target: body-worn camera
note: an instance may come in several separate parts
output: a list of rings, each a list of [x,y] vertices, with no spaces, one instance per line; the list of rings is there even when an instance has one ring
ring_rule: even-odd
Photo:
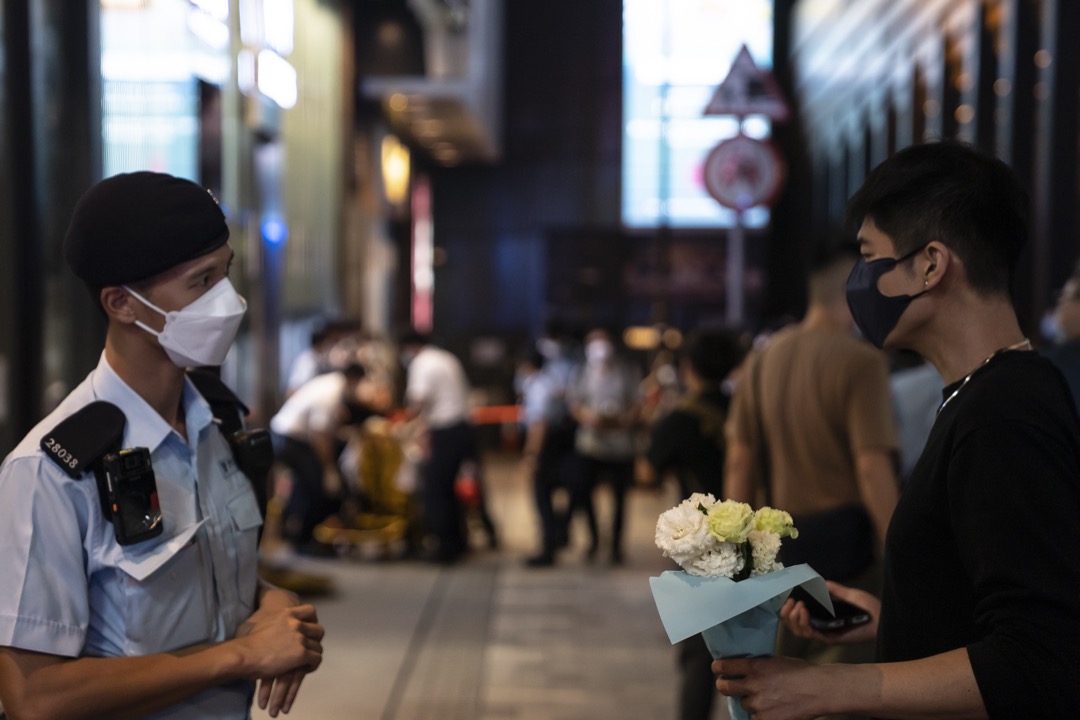
[[[160,535],[164,529],[156,486],[156,479],[151,463],[149,449],[141,447],[136,447],[105,455],[102,459],[102,473],[105,483],[104,491],[117,542],[122,545],[134,544]]]

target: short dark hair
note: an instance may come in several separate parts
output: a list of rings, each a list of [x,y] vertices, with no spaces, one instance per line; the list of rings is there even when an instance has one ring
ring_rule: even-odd
[[[854,240],[835,228],[830,228],[820,234],[821,240],[809,265],[808,280],[808,299],[813,304],[826,303],[834,298],[844,297],[846,279],[859,258],[859,253]]]
[[[413,345],[423,346],[430,344],[430,339],[428,335],[414,330],[406,330],[400,334],[398,344],[402,347]]]
[[[522,352],[519,356],[519,364],[527,364],[538,370],[542,369],[545,363],[545,358],[543,354],[533,347]]]
[[[344,377],[348,380],[358,381],[364,379],[367,373],[365,367],[360,363],[351,360],[342,370]]]
[[[1011,294],[1013,276],[1019,256],[1028,239],[1028,195],[1010,168],[1002,161],[957,141],[939,141],[905,148],[875,168],[848,203],[847,219],[856,227],[868,218],[893,240],[898,255],[904,255],[933,240],[940,241],[956,253],[963,263],[972,288],[984,294]]]
[[[716,328],[697,330],[689,335],[686,346],[686,357],[695,373],[705,381],[718,383],[723,381],[741,362],[746,352],[746,344],[738,333],[727,329]]]

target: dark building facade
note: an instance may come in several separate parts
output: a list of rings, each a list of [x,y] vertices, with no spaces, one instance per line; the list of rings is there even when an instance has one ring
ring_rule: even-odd
[[[1080,254],[1077,210],[1078,180],[1078,92],[1080,88],[1080,4],[1067,0],[804,0],[793,5],[791,46],[788,61],[809,158],[808,174],[798,180],[808,197],[814,223],[841,218],[846,201],[873,167],[901,147],[936,138],[956,138],[991,152],[1008,162],[1025,182],[1032,198],[1032,239],[1016,287],[1016,303],[1027,332],[1036,338],[1039,320]]]

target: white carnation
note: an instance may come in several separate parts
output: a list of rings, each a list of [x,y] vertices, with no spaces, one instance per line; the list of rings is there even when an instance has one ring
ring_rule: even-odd
[[[751,545],[753,560],[753,568],[750,576],[756,576],[782,569],[784,565],[776,560],[781,544],[780,536],[771,532],[760,530],[750,531],[749,538]]]
[[[655,533],[655,542],[665,555],[681,565],[715,546],[716,541],[710,534],[707,518],[701,511],[687,502],[683,503],[661,514],[658,520]]]
[[[713,549],[693,558],[685,564],[680,563],[685,571],[693,575],[708,577],[725,577],[732,578],[743,569],[744,559],[734,543],[728,542],[721,542]]]
[[[712,494],[692,493],[690,497],[684,500],[681,504],[700,510],[700,507],[704,507],[706,511],[718,502]]]

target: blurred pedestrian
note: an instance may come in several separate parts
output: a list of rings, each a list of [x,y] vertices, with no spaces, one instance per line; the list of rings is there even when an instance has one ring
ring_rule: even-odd
[[[311,332],[309,346],[299,353],[291,363],[287,379],[285,392],[286,398],[313,377],[342,367],[345,363],[332,358],[331,353],[337,345],[353,331],[354,323],[338,320],[329,320],[318,323]]]
[[[675,403],[672,409],[652,426],[646,456],[655,478],[661,479],[665,473],[674,473],[679,485],[681,498],[696,493],[710,493],[719,498],[724,496],[723,465],[725,447],[724,430],[730,400],[729,389],[723,384],[743,359],[745,351],[740,335],[730,330],[705,330],[692,333],[687,340],[685,353],[679,362],[680,376],[686,391]]]
[[[642,405],[640,369],[618,352],[613,335],[605,329],[598,328],[587,333],[585,347],[585,362],[578,370],[568,389],[567,400],[570,412],[577,424],[575,444],[578,460],[567,523],[579,509],[585,513],[590,535],[589,558],[594,557],[599,549],[600,541],[592,495],[599,483],[605,480],[610,481],[614,503],[610,534],[611,560],[615,565],[623,562],[622,541],[626,493],[633,483],[636,452],[635,434]]]
[[[352,419],[350,409],[357,401],[358,388],[365,375],[363,365],[352,363],[342,369],[316,375],[303,384],[284,403],[269,422],[278,461],[290,470],[292,483],[282,515],[281,531],[283,537],[296,551],[309,552],[320,550],[312,538],[315,527],[338,509],[344,489],[338,460],[345,443],[340,432]]]
[[[725,478],[728,498],[756,505],[763,494],[763,503],[791,512],[799,532],[798,540],[785,540],[780,560],[786,565],[806,562],[823,576],[872,591],[880,590],[882,549],[886,530],[899,492],[895,471],[898,443],[890,392],[886,354],[853,334],[853,320],[845,298],[845,282],[856,257],[853,246],[825,247],[809,278],[808,308],[802,320],[777,332],[757,354],[751,357],[733,398],[729,422]],[[836,648],[792,635],[780,628],[779,653],[825,661],[866,662],[874,657],[871,643]]]
[[[573,427],[558,378],[554,373],[545,372],[546,364],[544,356],[536,349],[519,360],[516,376],[522,408],[522,422],[525,427],[525,437],[522,455],[523,468],[531,477],[535,504],[541,531],[540,551],[527,559],[527,565],[534,567],[550,566],[554,563],[557,549],[565,542],[566,530],[564,526],[569,497],[561,508],[556,506],[556,496],[569,489],[568,477],[573,471]]]
[[[680,497],[687,498],[694,493],[712,494],[719,499],[725,497],[723,467],[725,450],[724,427],[730,399],[724,388],[724,382],[744,358],[745,349],[737,333],[726,330],[710,330],[691,333],[679,367],[686,393],[676,401],[673,409],[652,427],[646,458],[653,477],[659,481],[668,473],[674,473],[679,483]],[[711,667],[712,657],[702,636],[698,634],[676,645],[680,678],[678,694],[679,720],[710,720],[716,694]]]
[[[467,463],[472,463],[475,475],[469,478],[478,488],[479,511],[491,547],[497,544],[494,526],[484,504],[482,477],[473,426],[470,417],[470,384],[461,362],[449,351],[433,344],[425,334],[408,332],[399,339],[399,353],[406,372],[405,399],[407,420],[420,422],[426,438],[427,454],[422,471],[422,491],[423,514],[430,545],[426,559],[443,564],[455,563],[468,549],[465,519],[457,492],[457,481]]]

